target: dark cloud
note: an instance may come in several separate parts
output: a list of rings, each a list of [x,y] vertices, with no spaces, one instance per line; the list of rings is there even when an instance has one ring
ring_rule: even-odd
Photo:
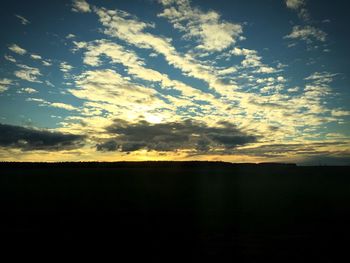
[[[333,147],[343,145],[345,145],[349,142],[343,141],[345,142],[340,141],[336,142],[323,142],[305,143],[283,144],[278,144],[264,145],[256,147],[245,149],[240,149],[239,152],[241,154],[263,157],[273,157],[271,158],[280,157],[284,157],[288,155],[293,156],[303,156],[308,155],[308,157],[304,157],[308,164],[315,163],[316,159],[340,160],[339,157],[341,156],[345,156],[345,153],[343,152],[338,153],[334,151],[322,150],[325,147]]]
[[[219,148],[227,150],[233,149],[237,146],[255,142],[257,137],[248,135],[237,129],[235,125],[225,122],[220,122],[217,127],[209,127],[203,123],[187,120],[180,122],[173,122],[154,124],[149,123],[145,121],[140,121],[136,123],[131,123],[118,119],[113,124],[105,129],[111,135],[115,135],[115,138],[100,143],[96,146],[98,151],[115,151],[130,152],[142,149],[161,151],[173,151],[186,149],[198,152],[210,152]]]
[[[4,124],[0,124],[0,147],[19,148],[24,151],[37,150],[56,151],[60,150],[73,149],[82,146],[84,138],[84,136],[78,135],[59,133],[61,132],[53,132],[45,130],[40,130],[18,126]]]
[[[338,151],[340,152],[332,152],[316,154],[309,156],[308,156],[303,160],[299,163],[302,165],[326,165],[345,166],[349,166],[350,164],[350,151],[344,152]]]

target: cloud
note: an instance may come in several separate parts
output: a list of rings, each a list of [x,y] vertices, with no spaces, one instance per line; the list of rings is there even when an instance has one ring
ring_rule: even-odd
[[[17,92],[20,93],[26,93],[31,94],[39,92],[38,91],[32,88],[26,87],[28,88],[22,88]]]
[[[59,103],[55,102],[57,103],[50,103],[49,105],[53,107],[64,109],[71,111],[73,110],[77,110],[77,108],[69,104],[63,103]]]
[[[324,71],[325,72],[315,72],[309,76],[304,79],[307,80],[311,80],[316,82],[317,83],[328,83],[332,82],[334,77],[338,75],[337,73],[332,73]]]
[[[39,75],[40,77],[41,75],[40,70],[37,68],[36,68],[21,64],[16,65],[22,69],[14,72],[14,75],[19,78],[30,82],[35,82],[40,83],[42,82],[37,79]]]
[[[78,110],[77,108],[69,104],[57,102],[50,102],[43,99],[37,98],[27,98],[26,101],[32,101],[40,103],[39,106],[48,106],[52,107],[59,108],[71,111]],[[30,92],[28,93],[32,93],[34,92]]]
[[[250,147],[249,145],[238,150],[238,153],[266,157],[286,157],[307,156],[330,155],[336,154],[337,151],[335,147],[344,147],[348,148],[349,141],[321,141],[298,143],[300,142],[290,143],[285,143],[265,144],[263,145]]]
[[[168,1],[160,0],[159,2],[163,4],[165,8],[162,13],[157,16],[168,18],[175,28],[186,33],[184,37],[188,39],[195,39],[199,42],[197,48],[208,51],[221,51],[236,43],[239,40],[243,30],[241,25],[228,22],[222,21],[219,14],[216,11],[204,12],[197,8],[191,8],[189,0],[175,1]]]
[[[336,109],[338,110],[333,110],[331,111],[331,115],[337,117],[350,116],[350,111],[340,110],[342,109]]]
[[[205,154],[213,153],[218,150],[234,150],[237,146],[244,145],[255,142],[258,139],[254,136],[248,135],[241,131],[234,125],[230,123],[224,122],[219,123],[217,127],[210,127],[203,123],[191,120],[186,120],[182,121],[152,124],[143,120],[135,123],[130,123],[124,120],[116,119],[112,125],[106,128],[107,133],[111,136],[116,136],[115,138],[106,140],[96,146],[98,151],[113,151],[130,152],[144,149],[149,151],[153,150],[162,152],[184,150],[194,153],[195,152]]]
[[[114,70],[106,69],[108,70],[103,70],[87,71],[82,73],[76,81],[77,86],[81,89],[70,89],[69,91],[74,95],[80,98],[84,98],[93,101],[100,101],[127,106],[125,105],[140,104],[145,106],[156,101],[156,92],[152,89],[145,88],[136,84],[130,83],[128,79],[122,76]]]
[[[84,63],[91,66],[99,66],[102,64],[101,57],[107,58],[111,59],[111,63],[116,63],[121,64],[126,67],[128,74],[136,78],[148,81],[161,83],[161,88],[174,89],[180,92],[183,97],[190,98],[195,98],[198,100],[206,101],[213,104],[213,96],[198,89],[196,89],[179,81],[170,79],[167,75],[156,70],[145,67],[145,62],[137,56],[134,51],[125,49],[122,45],[105,40],[99,40],[88,43],[80,42],[74,42],[78,50],[83,48],[87,50],[84,55]],[[220,71],[220,75],[226,72],[224,71]],[[191,100],[188,100],[188,104],[191,104]],[[228,69],[227,71],[232,71],[232,69]]]
[[[76,38],[76,35],[75,35],[71,33],[67,35],[66,38],[67,39],[72,39]]]
[[[5,92],[8,88],[8,86],[12,84],[12,80],[5,78],[1,79],[0,80],[0,93]]]
[[[23,55],[27,53],[27,51],[16,44],[11,44],[13,45],[9,46],[9,50],[11,50],[11,51],[20,55]]]
[[[4,58],[8,61],[13,62],[11,63],[16,63],[17,62],[15,58],[9,55],[4,55]]]
[[[307,21],[311,18],[310,17],[308,10],[305,8],[306,4],[306,0],[285,0],[286,6],[289,8],[298,12],[298,16],[302,19],[306,21]]]
[[[258,52],[254,50],[242,48],[234,47],[233,49],[229,51],[229,53],[235,56],[244,56],[244,58],[241,62],[242,67],[245,68],[256,68],[253,73],[259,73],[268,74],[275,73],[278,71],[274,68],[266,65],[261,62],[262,57],[258,55]]]
[[[24,17],[20,15],[15,14],[15,16],[19,19],[20,19],[21,24],[24,25],[30,24],[30,21],[28,20]]]
[[[285,3],[286,1],[286,5],[288,8],[296,10],[305,5],[305,1],[303,0],[286,0]]]
[[[38,60],[42,60],[42,57],[39,55],[35,54],[31,54],[30,57],[33,59]]]
[[[328,152],[321,154],[310,154],[310,156],[305,156],[303,160],[299,161],[301,165],[326,165],[345,166],[349,166],[350,164],[350,152],[348,151],[338,151],[334,152]]]
[[[72,7],[72,11],[77,12],[86,13],[91,12],[91,9],[89,4],[84,0],[73,0]]]
[[[44,60],[42,62],[44,66],[50,66],[53,64],[51,62]]]
[[[0,147],[11,148],[18,148],[24,151],[42,150],[47,151],[53,151],[68,150],[78,148],[82,146],[84,142],[84,136],[50,131],[23,127],[5,124],[0,124]]]
[[[73,66],[72,66],[66,62],[61,62],[60,65],[60,70],[65,73],[66,73],[73,69]]]
[[[105,27],[104,33],[108,35],[121,39],[139,48],[151,49],[157,53],[163,55],[166,61],[171,65],[181,70],[185,75],[203,80],[208,83],[209,88],[222,95],[231,97],[233,95],[232,90],[236,87],[232,84],[228,85],[223,84],[220,80],[220,77],[213,66],[204,64],[194,58],[190,54],[182,55],[176,51],[175,47],[171,44],[171,39],[155,35],[144,31],[144,29],[154,27],[154,25],[143,22],[123,11],[117,10],[108,10],[104,8],[95,8],[94,10],[99,17],[101,22]]]
[[[326,42],[327,34],[323,31],[319,29],[312,26],[306,25],[308,26],[294,26],[291,33],[283,38],[290,39],[298,39],[306,41],[307,43],[311,43],[315,40],[322,42]]]

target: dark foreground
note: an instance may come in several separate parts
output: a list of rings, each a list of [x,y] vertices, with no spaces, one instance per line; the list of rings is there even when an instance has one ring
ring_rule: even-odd
[[[10,254],[14,258],[18,256],[25,257],[42,255],[48,252],[48,260],[62,256],[66,256],[72,252],[80,258],[94,256],[101,260],[105,256],[112,257],[113,262],[127,256],[120,262],[130,262],[136,258],[143,261],[151,259],[166,262],[172,261],[253,262],[339,262],[348,261],[350,240],[350,167],[300,167],[284,165],[232,165],[220,163],[187,163],[83,164],[0,164],[0,236],[1,250]]]

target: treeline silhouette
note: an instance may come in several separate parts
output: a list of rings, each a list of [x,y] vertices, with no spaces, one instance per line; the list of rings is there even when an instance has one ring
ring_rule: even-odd
[[[270,162],[264,163],[234,163],[218,161],[132,161],[110,162],[97,162],[93,161],[91,162],[0,162],[0,168],[57,168],[61,167],[66,168],[131,168],[173,168],[223,168],[246,167],[294,167],[298,165],[292,163],[274,163]]]
[[[29,162],[0,162],[0,235],[1,251],[8,251],[10,244],[15,250],[10,257],[20,254],[27,256],[23,251],[26,247],[37,254],[53,249],[48,260],[66,252],[68,246],[74,251],[81,247],[79,255],[90,255],[91,251],[97,251],[99,257],[110,251],[116,261],[127,262],[142,262],[147,259],[169,262],[173,259],[178,262],[342,262],[342,257],[348,257],[348,246],[350,242],[350,167],[308,167],[291,164],[271,163],[253,164],[249,163],[239,164],[223,162],[204,162],[200,161],[180,162],[63,162],[59,163]],[[127,260],[122,260],[121,254],[127,255]]]

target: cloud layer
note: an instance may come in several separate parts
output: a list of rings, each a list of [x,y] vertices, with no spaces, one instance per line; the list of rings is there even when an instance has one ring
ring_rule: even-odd
[[[68,134],[57,132],[53,132],[46,130],[41,130],[11,125],[4,124],[0,124],[0,147],[22,149],[20,150],[27,151],[41,150],[48,151],[56,151],[73,149],[80,148],[83,144],[84,136],[78,135]]]
[[[152,124],[146,121],[140,121],[136,123],[129,123],[124,120],[116,119],[113,124],[107,127],[108,134],[115,137],[97,145],[97,150],[102,151],[116,151],[129,152],[143,149],[148,150],[161,151],[171,151],[186,150],[192,153],[212,154],[213,152],[225,150],[233,151],[238,146],[255,142],[258,139],[254,136],[245,134],[237,129],[234,124],[222,122],[216,127],[208,127],[206,124],[189,120],[179,122],[175,122]]]

